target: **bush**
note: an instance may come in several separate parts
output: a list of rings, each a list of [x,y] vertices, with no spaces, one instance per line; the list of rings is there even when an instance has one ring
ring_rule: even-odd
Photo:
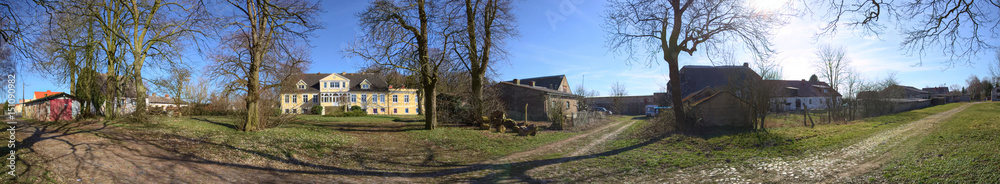
[[[557,130],[562,130],[564,127],[564,123],[566,123],[565,119],[566,120],[563,106],[559,105],[556,105],[549,109],[549,119],[552,123],[550,127],[550,129]]]
[[[368,115],[366,111],[362,110],[358,109],[360,110],[355,110],[344,112],[332,113],[324,115],[324,117],[361,117],[366,116]]]
[[[359,111],[363,110],[360,106],[354,105],[356,106],[351,106],[350,110],[353,111]]]
[[[323,106],[315,105],[311,108],[310,112],[312,112],[312,114],[321,114],[321,113],[323,110],[324,109]]]
[[[329,107],[324,107],[325,115],[328,115],[337,116],[337,115],[345,113],[345,106],[327,106]]]
[[[460,96],[442,93],[437,95],[437,105],[438,121],[441,123],[452,123],[456,124],[461,123],[465,123],[469,125],[474,125],[475,120],[470,119],[474,109],[471,108],[469,104],[465,102],[466,99]]]

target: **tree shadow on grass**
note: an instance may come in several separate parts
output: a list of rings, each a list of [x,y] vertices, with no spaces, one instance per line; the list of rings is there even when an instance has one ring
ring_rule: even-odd
[[[238,163],[231,163],[218,161],[191,155],[184,157],[162,157],[157,159],[217,165],[292,174],[346,175],[353,176],[405,177],[410,178],[432,178],[479,171],[492,170],[502,170],[513,167],[518,168],[510,171],[509,176],[522,182],[529,182],[533,183],[544,182],[527,175],[527,171],[543,166],[601,157],[615,155],[643,147],[661,140],[665,137],[661,136],[644,142],[626,147],[587,155],[507,163],[495,164],[485,164],[481,163],[464,165],[458,167],[425,172],[406,172],[402,170],[396,171],[381,169],[354,169],[306,162],[287,154],[283,155],[278,155],[240,148],[231,145],[221,144],[187,138],[182,138],[202,144],[221,147],[258,156],[270,160],[311,169],[279,169],[268,167]],[[484,182],[501,176],[497,174],[491,174],[480,178],[467,178],[467,180],[457,182]]]
[[[460,164],[437,161],[434,150],[426,149],[429,153],[422,163],[402,163],[385,158],[365,156],[356,158],[364,162],[377,162],[385,164],[417,166],[431,170],[426,171],[414,171],[410,169],[382,169],[370,167],[364,167],[356,169],[305,161],[288,152],[273,154],[250,149],[246,149],[223,143],[217,143],[197,138],[191,138],[178,135],[167,134],[167,136],[198,145],[198,149],[216,147],[237,152],[246,153],[260,157],[269,162],[274,161],[298,167],[290,167],[304,169],[287,169],[255,164],[248,164],[231,161],[221,161],[192,154],[183,154],[177,148],[169,147],[176,142],[161,140],[165,137],[112,133],[104,138],[125,142],[134,142],[140,145],[149,145],[174,154],[160,155],[153,155],[143,154],[142,149],[130,148],[124,149],[132,153],[120,153],[136,155],[167,162],[171,165],[187,166],[196,169],[199,164],[236,168],[240,171],[257,171],[289,176],[300,174],[391,177],[416,178],[433,178],[480,171],[502,171],[479,178],[460,178],[458,182],[487,182],[492,179],[506,177],[523,182],[548,182],[528,176],[527,171],[544,166],[614,155],[646,146],[664,139],[659,137],[637,144],[622,148],[587,155],[495,164],[491,163]],[[77,131],[59,131],[57,135],[42,137],[42,132],[55,132],[47,126],[43,126],[24,142],[27,148],[32,148],[32,142],[85,132],[103,131],[104,127],[93,129]],[[230,178],[221,177],[217,171],[205,171],[207,175],[225,181]],[[234,126],[208,120],[199,120],[232,128]],[[78,145],[71,141],[63,140],[67,144],[71,144],[75,154]],[[87,157],[83,155],[74,155],[71,157],[82,160]],[[133,160],[128,160],[132,165],[141,166],[146,163],[137,163]],[[64,125],[58,129],[66,129]],[[81,168],[77,168],[79,173]]]
[[[218,122],[210,120],[203,118],[192,118],[190,119],[206,122],[217,125],[229,128],[234,130],[238,130],[236,126],[237,125],[231,124]]]
[[[319,123],[305,122],[301,124],[304,124],[328,128],[334,130],[350,132],[403,132],[417,130],[422,130],[425,126],[418,124],[401,124],[395,123],[391,124],[377,123],[348,123],[344,122],[328,123]]]

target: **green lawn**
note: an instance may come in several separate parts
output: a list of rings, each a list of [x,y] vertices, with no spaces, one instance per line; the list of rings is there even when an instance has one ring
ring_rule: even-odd
[[[894,127],[960,106],[962,104],[957,103],[927,108],[898,114],[869,118],[842,125],[828,124],[818,125],[814,128],[804,127],[772,128],[765,132],[752,132],[713,136],[706,136],[674,134],[658,140],[643,136],[651,123],[646,121],[638,122],[624,132],[621,138],[613,141],[603,150],[623,150],[622,153],[569,163],[564,167],[572,170],[567,173],[589,172],[618,173],[623,176],[652,174],[673,171],[694,166],[708,166],[717,164],[730,165],[742,165],[756,162],[756,158],[800,156],[810,152],[838,149],[855,143],[878,132],[884,131]],[[574,178],[562,176],[572,182]]]
[[[155,117],[154,123],[144,125],[123,123],[116,124],[140,134],[144,133],[148,136],[160,136],[162,140],[179,139],[191,139],[204,142],[191,142],[192,146],[176,147],[181,151],[187,151],[205,156],[213,154],[234,153],[241,158],[260,155],[254,153],[260,153],[270,155],[303,154],[311,156],[325,156],[329,151],[346,145],[355,140],[352,136],[333,130],[319,126],[299,123],[290,123],[256,132],[243,132],[235,129],[236,119],[231,117],[219,116],[196,116],[176,118]],[[247,151],[231,152],[235,149]]]
[[[994,183],[1000,181],[1000,103],[984,103],[972,106],[940,124],[935,132],[930,133],[923,139],[918,142],[915,147],[904,152],[882,167],[881,172],[882,178],[875,179],[883,179],[890,183]]]

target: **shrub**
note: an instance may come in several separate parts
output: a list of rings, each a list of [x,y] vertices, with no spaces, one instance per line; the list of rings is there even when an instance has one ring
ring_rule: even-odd
[[[353,111],[346,112],[343,117],[362,117],[367,115],[367,112],[362,110],[351,110]]]
[[[334,117],[339,116],[337,115],[345,113],[345,106],[327,106],[329,107],[324,107],[324,111],[326,111],[325,116]]]
[[[558,130],[562,130],[564,127],[565,120],[566,120],[564,111],[564,107],[561,105],[554,105],[553,107],[549,109],[549,119],[552,123],[552,124],[549,129]]]
[[[359,111],[363,110],[360,106],[354,105],[355,106],[351,106],[350,110],[353,111]]]
[[[326,117],[361,117],[366,116],[368,115],[366,111],[359,109],[357,110],[353,110],[345,112],[341,111],[334,111],[334,113],[329,113],[323,116]]]
[[[314,114],[321,114],[321,113],[323,110],[324,109],[323,106],[316,105],[312,106],[312,107],[310,111],[311,112]]]

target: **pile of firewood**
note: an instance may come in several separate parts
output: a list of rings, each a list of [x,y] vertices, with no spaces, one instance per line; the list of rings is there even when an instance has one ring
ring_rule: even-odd
[[[507,133],[509,129],[510,131],[517,132],[519,136],[527,136],[529,135],[534,136],[538,131],[539,127],[532,125],[525,125],[525,123],[517,123],[513,120],[508,118],[505,113],[500,112],[496,113],[489,117],[483,117],[483,123],[481,123],[477,126],[482,130],[488,130],[493,129],[499,133]]]

